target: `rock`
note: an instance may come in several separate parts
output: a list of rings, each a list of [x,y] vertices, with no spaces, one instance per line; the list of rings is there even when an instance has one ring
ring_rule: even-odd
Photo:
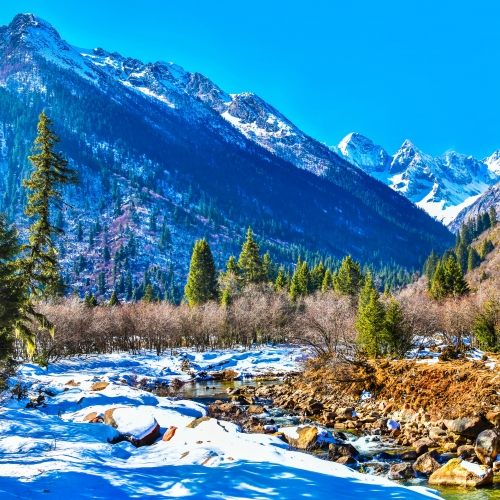
[[[443,447],[445,450],[445,451],[453,453],[457,451],[458,447],[456,443],[445,443]]]
[[[343,443],[339,444],[333,443],[329,445],[329,456],[331,460],[338,462],[338,459],[342,457],[350,457],[354,458],[359,456],[359,452],[355,447],[348,443]]]
[[[336,460],[336,464],[337,463],[345,465],[352,465],[357,463],[357,462],[353,457],[347,456],[343,456]]]
[[[148,411],[143,408],[127,407],[121,407],[119,408],[112,408],[107,410],[104,415],[104,423],[110,425],[118,430],[122,436],[122,438],[131,442],[134,446],[139,447],[153,444],[160,435],[160,427],[156,420]]]
[[[478,435],[476,442],[475,448],[475,452],[477,456],[482,463],[486,465],[491,466],[496,459],[500,451],[500,441],[498,433],[494,430],[485,430]]]
[[[304,450],[310,450],[316,447],[317,442],[318,438],[318,429],[315,427],[308,427],[297,428],[297,432],[299,436],[298,438],[294,438],[288,437],[288,441],[290,445],[297,449]]]
[[[85,416],[83,420],[84,422],[91,421],[92,421],[99,415],[94,411]]]
[[[174,435],[177,428],[176,426],[170,426],[163,436],[162,441],[170,441]]]
[[[438,460],[440,456],[436,451],[433,450],[422,455],[417,459],[413,465],[414,470],[425,475],[429,475],[438,470],[441,466]]]
[[[438,427],[431,427],[429,430],[429,438],[435,441],[440,441],[446,438],[447,434],[448,433],[444,430]]]
[[[429,450],[428,446],[425,444],[421,444],[415,448],[415,452],[417,456],[420,456],[428,452]]]
[[[377,460],[394,460],[394,455],[384,452],[380,452],[375,455],[374,456],[373,458]]]
[[[461,458],[469,458],[473,456],[475,456],[475,450],[474,446],[470,445],[462,445],[457,448],[457,455]]]
[[[73,380],[68,381],[65,385],[73,387],[76,387],[80,385],[80,382],[76,382],[72,379]]]
[[[91,391],[100,391],[105,389],[110,384],[107,382],[95,382],[91,387]]]
[[[429,479],[429,484],[434,485],[452,486],[473,487],[481,487],[487,485],[492,484],[493,480],[493,473],[492,469],[486,466],[467,462],[459,458],[450,460],[446,465],[433,472]]]
[[[256,415],[264,413],[266,410],[265,408],[259,405],[250,405],[246,410],[247,415],[255,414]]]
[[[486,415],[486,419],[496,427],[500,427],[500,412],[488,412]]]
[[[448,430],[449,430],[456,434],[467,437],[475,438],[483,431],[488,429],[492,427],[492,424],[488,421],[479,417],[466,417],[453,420],[445,420],[444,423]]]
[[[417,459],[417,453],[413,450],[412,450],[404,453],[400,455],[401,460],[408,461],[413,461]]]
[[[337,417],[348,419],[351,419],[353,415],[354,409],[352,408],[338,408],[336,412]]]
[[[186,427],[189,428],[195,428],[200,424],[205,421],[211,420],[209,419],[211,418],[207,416],[203,416],[190,422]]]
[[[415,472],[412,465],[409,463],[398,463],[392,465],[389,471],[388,476],[389,480],[402,480],[410,478],[415,477]]]
[[[437,445],[432,439],[428,438],[421,438],[411,444],[415,448],[421,447],[421,446],[425,445],[429,448],[433,448],[437,447]]]
[[[241,410],[235,405],[231,403],[214,404],[215,403],[208,406],[208,410],[209,416],[216,418],[223,414],[237,416],[241,414]]]

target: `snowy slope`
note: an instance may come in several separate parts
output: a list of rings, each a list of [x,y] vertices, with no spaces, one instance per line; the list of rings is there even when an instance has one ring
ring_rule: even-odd
[[[330,498],[333,490],[337,499],[364,498],[368,500],[380,500],[390,497],[414,500],[422,498],[440,498],[422,487],[407,488],[383,478],[361,474],[339,464],[319,459],[309,454],[289,450],[289,445],[275,436],[242,433],[235,424],[213,419],[203,421],[193,429],[186,425],[207,413],[203,405],[190,401],[159,397],[121,382],[124,371],[142,367],[142,375],[155,377],[157,367],[176,369],[170,357],[142,356],[136,358],[126,354],[122,356],[102,356],[98,358],[67,361],[51,366],[48,371],[33,365],[25,365],[21,371],[22,382],[35,391],[47,391],[46,406],[35,409],[24,409],[25,401],[13,401],[0,411],[0,498],[34,499],[59,498],[78,500],[93,498],[111,498],[119,500],[133,498],[178,497],[233,499],[277,498],[285,500],[300,498]],[[126,441],[115,444],[108,443],[118,434],[115,429],[105,424],[83,422],[84,416],[92,411],[101,412],[117,406],[122,413],[158,422],[161,434],[175,426],[177,430],[170,441],[157,440],[154,445],[136,448]],[[249,357],[257,361],[276,357],[275,368],[287,363],[291,353],[281,349],[257,352],[226,352],[224,356],[235,361],[235,369],[245,369]],[[96,378],[109,381],[109,386],[98,392],[89,389]],[[208,361],[208,356],[204,355],[197,359]],[[145,366],[153,368],[149,374]],[[66,385],[71,378],[73,386]]]
[[[389,156],[385,150],[360,134],[352,133],[345,137],[334,149],[343,155],[345,159],[405,196],[432,216],[446,224],[450,224],[462,209],[471,205],[491,186],[500,181],[500,151],[481,161],[453,151],[434,158],[426,154],[407,139],[393,157]]]

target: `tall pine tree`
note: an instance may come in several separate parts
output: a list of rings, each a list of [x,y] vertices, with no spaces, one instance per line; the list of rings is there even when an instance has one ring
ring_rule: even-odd
[[[254,240],[251,228],[248,228],[246,239],[242,247],[242,251],[240,254],[238,262],[238,266],[240,270],[241,276],[245,284],[252,283],[261,283],[265,278],[265,272],[262,258],[260,255],[260,249],[258,243]]]
[[[186,298],[190,306],[199,305],[211,300],[217,300],[219,290],[217,277],[217,273],[213,257],[209,244],[205,239],[196,240],[192,255],[187,283],[184,290]]]
[[[26,215],[34,219],[30,229],[29,243],[24,246],[24,255],[21,262],[27,287],[31,294],[47,297],[63,294],[65,288],[61,278],[57,254],[53,241],[54,236],[62,233],[62,229],[55,227],[51,222],[52,207],[61,208],[63,201],[61,187],[70,184],[77,184],[77,173],[68,167],[68,162],[61,153],[55,152],[55,146],[60,140],[52,129],[53,123],[43,111],[39,117],[38,130],[38,135],[35,141],[32,155],[28,157],[34,168],[29,179],[23,181],[23,186],[28,189],[28,199],[25,211]]]

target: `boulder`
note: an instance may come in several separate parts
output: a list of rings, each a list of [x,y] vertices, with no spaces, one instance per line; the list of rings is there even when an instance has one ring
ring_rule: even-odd
[[[500,441],[499,436],[496,430],[485,430],[478,435],[475,446],[475,452],[477,456],[482,463],[486,465],[491,466],[496,459],[500,451]]]
[[[355,447],[348,443],[333,443],[329,445],[329,456],[331,460],[338,462],[338,459],[342,457],[350,457],[354,458],[359,456],[359,452]]]
[[[411,478],[415,477],[415,472],[412,465],[409,463],[398,463],[392,465],[389,471],[388,476],[389,480],[402,480]]]
[[[492,469],[486,466],[468,462],[458,458],[450,460],[446,465],[433,472],[429,479],[429,484],[434,485],[452,486],[473,487],[480,487],[492,484],[493,480],[493,473]]]
[[[474,446],[470,445],[463,445],[458,447],[456,451],[458,456],[461,458],[469,458],[475,456],[475,450]]]
[[[110,384],[107,382],[95,382],[91,387],[91,391],[100,391],[105,389]]]
[[[68,381],[65,385],[73,387],[76,387],[80,385],[80,382],[76,382],[72,379]]]
[[[492,424],[495,426],[493,427],[500,427],[500,412],[488,412],[486,415],[486,419]]]
[[[456,434],[467,437],[475,438],[483,431],[488,429],[492,427],[491,423],[485,419],[478,417],[465,417],[457,419],[453,420],[445,420],[444,423],[448,430]]]
[[[85,416],[83,420],[84,422],[91,421],[92,421],[99,415],[94,411]]]
[[[315,427],[311,427],[307,426],[307,427],[298,428],[297,430],[298,438],[292,438],[288,436],[288,441],[291,446],[297,449],[302,450],[308,450],[312,449],[317,446],[318,436],[318,429]]]
[[[105,413],[104,418],[104,423],[110,425],[119,431],[123,439],[131,442],[134,446],[139,447],[153,444],[160,435],[160,426],[154,417],[149,413],[148,409],[137,407],[121,407],[108,409]]]
[[[404,452],[404,453],[400,455],[401,460],[408,461],[413,461],[417,459],[417,453],[413,450],[409,450],[411,451]]]
[[[458,447],[456,443],[447,442],[449,443],[445,443],[443,447],[445,451],[453,453],[457,452]]]
[[[170,441],[174,435],[177,428],[176,426],[170,426],[163,436],[162,441]]]
[[[264,413],[266,410],[265,408],[259,405],[250,405],[246,410],[247,415],[255,414],[256,415]]]
[[[336,412],[337,417],[341,418],[350,419],[352,418],[354,411],[354,409],[352,408],[338,408]]]
[[[429,430],[429,438],[435,441],[440,441],[445,439],[447,435],[447,431],[439,427],[431,427]]]
[[[433,450],[422,455],[417,459],[413,465],[414,470],[420,473],[425,475],[429,475],[438,470],[441,466],[438,460],[440,456],[436,451]]]
[[[353,457],[347,456],[343,456],[336,460],[336,464],[337,463],[345,465],[352,465],[357,464],[357,462]]]

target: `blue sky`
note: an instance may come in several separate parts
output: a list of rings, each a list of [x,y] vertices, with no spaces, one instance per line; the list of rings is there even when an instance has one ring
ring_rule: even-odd
[[[0,24],[7,24],[17,12],[31,12],[47,20],[73,45],[88,47],[98,46],[146,61],[164,60],[176,62],[188,70],[201,72],[229,93],[252,91],[264,98],[310,135],[330,145],[336,144],[349,132],[356,131],[369,137],[392,154],[407,137],[425,152],[436,155],[452,149],[481,158],[500,148],[500,45],[497,26],[500,15],[500,1],[484,0],[480,2],[411,0],[396,1],[352,0],[348,1],[240,0],[185,0],[108,0],[77,2],[49,0],[17,0],[1,3]]]

